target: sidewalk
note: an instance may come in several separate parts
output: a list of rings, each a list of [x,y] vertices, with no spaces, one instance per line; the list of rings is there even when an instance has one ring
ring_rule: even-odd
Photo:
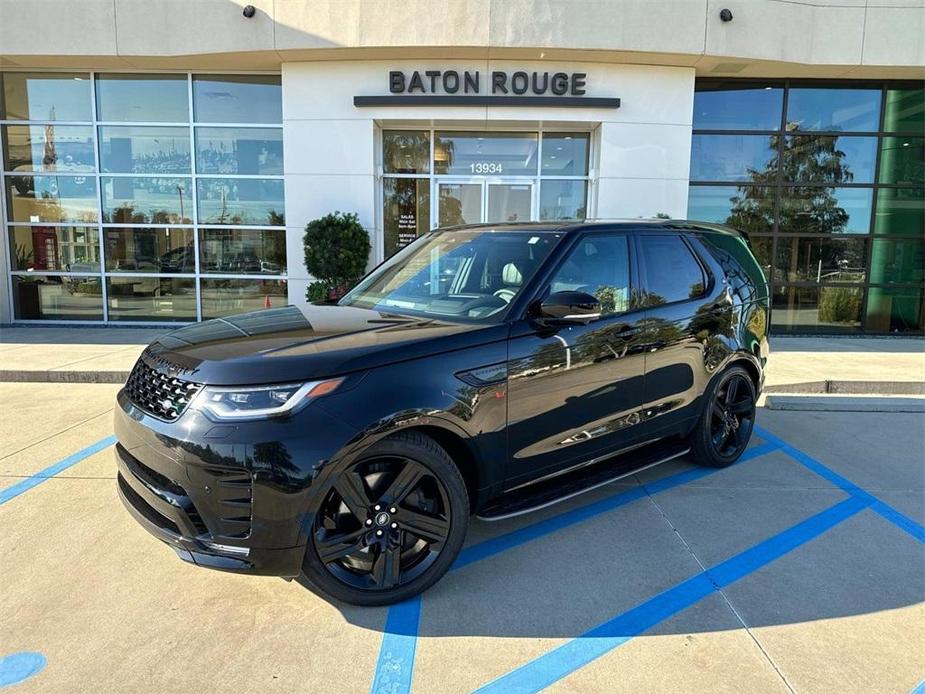
[[[771,343],[772,349],[766,376],[766,387],[769,392],[833,392],[888,393],[925,393],[925,339],[797,337],[774,337]],[[166,330],[161,328],[12,327],[0,329],[0,381],[119,383],[124,381],[144,346]]]

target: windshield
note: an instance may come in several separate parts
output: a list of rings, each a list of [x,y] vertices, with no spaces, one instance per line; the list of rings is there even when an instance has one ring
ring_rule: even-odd
[[[499,320],[561,237],[561,233],[546,231],[502,231],[487,229],[469,230],[434,232],[426,234],[386,262],[341,299],[340,305],[448,318],[478,321]]]

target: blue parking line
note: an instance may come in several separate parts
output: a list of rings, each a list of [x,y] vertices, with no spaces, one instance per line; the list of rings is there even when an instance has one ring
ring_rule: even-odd
[[[411,599],[392,606],[388,612],[374,680],[371,689],[372,694],[397,694],[401,692],[410,692],[415,658],[416,643],[421,611],[421,594]]]
[[[778,445],[782,451],[801,464],[849,494],[868,502],[872,510],[891,523],[916,539],[921,543],[925,543],[925,527],[902,513],[810,456],[767,431],[759,427],[755,427],[755,432],[765,439]]]
[[[478,693],[531,693],[540,691],[667,619],[686,609],[705,597],[754,572],[817,537],[869,506],[870,502],[854,495],[774,536],[688,579],[641,604],[601,624],[593,629],[478,689]]]
[[[703,478],[718,472],[720,468],[698,467],[674,474],[653,482],[560,514],[553,517],[495,537],[462,550],[451,570],[460,569],[518,546],[545,536],[653,494],[668,490]],[[420,611],[420,595],[417,599],[416,613],[413,619],[402,615],[409,611],[408,602],[390,607],[374,678],[373,692],[387,691],[391,694],[410,693]],[[778,444],[766,442],[746,450],[739,462],[756,458],[776,450]],[[396,667],[394,654],[398,654],[402,662]],[[389,689],[381,688],[380,683],[388,683]],[[391,628],[393,624],[398,627],[397,633]],[[410,665],[402,667],[410,657]],[[413,623],[413,631],[407,628]],[[400,668],[400,676],[395,676]]]
[[[47,663],[45,656],[37,652],[17,652],[0,658],[0,688],[5,688],[22,682],[34,676],[43,670]]]
[[[37,486],[45,481],[96,453],[112,445],[116,442],[115,436],[109,436],[57,462],[11,486],[0,490],[0,505],[4,504],[16,497]]]

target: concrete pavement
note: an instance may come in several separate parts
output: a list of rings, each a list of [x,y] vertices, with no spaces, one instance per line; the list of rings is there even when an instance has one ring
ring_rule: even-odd
[[[849,691],[909,692],[925,675],[925,544],[867,506],[857,504],[820,530],[818,519],[851,502],[852,494],[774,445],[755,437],[755,457],[715,473],[680,459],[542,512],[498,523],[471,522],[467,542],[472,562],[451,572],[423,597],[416,636],[386,655],[383,634],[390,611],[328,604],[295,582],[218,573],[184,564],[127,516],[116,496],[111,447],[92,455],[0,505],[0,616],[0,656],[25,651],[42,653],[48,666],[14,691],[69,692],[202,690],[367,692],[378,673],[382,691],[469,692],[518,670],[535,679],[535,660],[568,643],[578,657],[550,687],[550,691]],[[917,523],[925,525],[925,443],[921,415],[762,411],[759,425]],[[0,493],[111,432],[107,425],[116,385],[2,384],[0,428]],[[718,586],[697,600],[677,590],[710,566]],[[747,566],[742,576],[724,585],[724,565]],[[618,644],[582,665],[586,651],[605,642]],[[653,625],[635,633],[625,615],[639,614]],[[32,395],[46,407],[15,412],[10,403],[26,403]],[[612,619],[614,634],[581,638]],[[800,532],[799,543],[782,551],[778,539]],[[653,604],[666,612],[654,618]]]

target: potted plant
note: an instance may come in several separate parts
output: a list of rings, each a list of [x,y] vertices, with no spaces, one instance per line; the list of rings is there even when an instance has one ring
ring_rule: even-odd
[[[307,287],[306,298],[312,302],[338,300],[365,272],[371,248],[368,234],[359,222],[357,214],[338,211],[310,222],[306,226],[304,238],[305,264],[308,271],[316,280]]]

